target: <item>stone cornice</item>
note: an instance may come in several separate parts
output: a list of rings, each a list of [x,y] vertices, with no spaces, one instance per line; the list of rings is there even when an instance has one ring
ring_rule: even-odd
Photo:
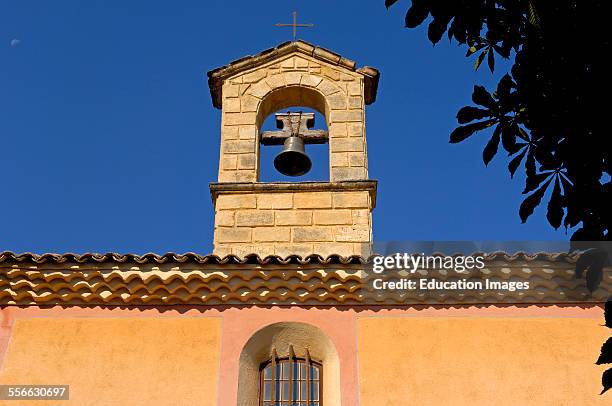
[[[377,180],[356,180],[354,181],[330,182],[259,182],[255,183],[245,182],[213,182],[209,184],[212,200],[215,201],[218,195],[223,194],[248,193],[281,193],[304,192],[317,192],[324,191],[328,192],[335,191],[369,191],[373,209],[376,205]]]

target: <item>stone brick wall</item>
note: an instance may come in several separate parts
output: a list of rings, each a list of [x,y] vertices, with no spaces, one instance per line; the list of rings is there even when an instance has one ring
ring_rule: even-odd
[[[258,130],[267,116],[281,109],[293,106],[304,106],[313,108],[325,115],[329,132],[330,170],[330,181],[358,180],[367,179],[367,161],[365,137],[364,84],[363,74],[301,54],[290,54],[278,60],[271,61],[265,65],[241,72],[225,80],[222,87],[222,102],[221,155],[218,182],[256,182],[259,178],[259,149]]]
[[[216,199],[214,253],[221,256],[232,254],[240,256],[255,253],[263,257],[267,255],[279,255],[283,257],[293,254],[303,256],[315,253],[325,256],[336,253],[345,256],[354,254],[368,256],[371,250],[371,198],[368,191],[297,191],[293,192],[243,193],[220,194]]]

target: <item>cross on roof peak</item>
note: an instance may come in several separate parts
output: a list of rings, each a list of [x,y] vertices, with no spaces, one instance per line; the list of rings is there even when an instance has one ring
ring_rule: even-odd
[[[275,24],[275,26],[280,27],[293,27],[293,39],[294,43],[296,41],[297,27],[312,27],[315,25],[310,23],[304,24],[298,24],[297,21],[297,12],[293,10],[292,14],[293,18],[293,23],[290,24],[280,23]]]

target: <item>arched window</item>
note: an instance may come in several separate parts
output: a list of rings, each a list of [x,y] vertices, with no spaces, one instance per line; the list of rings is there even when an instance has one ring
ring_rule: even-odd
[[[262,364],[260,368],[260,406],[322,406],[322,364],[308,358],[301,358],[293,356],[282,358],[273,355],[272,359]]]

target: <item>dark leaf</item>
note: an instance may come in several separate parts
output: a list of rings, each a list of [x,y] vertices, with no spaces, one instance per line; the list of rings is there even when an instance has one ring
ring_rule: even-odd
[[[532,148],[529,148],[526,161],[525,163],[525,167],[527,178],[535,176],[536,170],[535,159]]]
[[[511,89],[515,86],[513,81],[509,74],[505,74],[499,82],[497,88],[496,87],[496,92],[499,98],[503,98],[507,97],[510,93]]]
[[[478,70],[478,69],[485,57],[487,53],[487,48],[480,53],[475,61],[474,66],[474,70]]]
[[[561,188],[558,176],[555,180],[555,183],[551,197],[548,204],[547,217],[550,224],[557,230],[561,224],[562,219],[564,213],[562,203]]]
[[[593,261],[594,257],[594,251],[586,251],[580,255],[576,263],[575,270],[575,278],[578,279],[582,278],[583,272],[590,267]]]
[[[539,205],[544,194],[546,190],[552,179],[551,178],[535,192],[526,198],[522,203],[519,209],[519,215],[523,224],[527,219],[533,212],[535,208]]]
[[[520,164],[528,149],[529,148],[524,148],[522,152],[514,157],[510,162],[508,166],[511,175],[511,179],[513,177],[516,170]]]
[[[597,266],[591,266],[586,273],[586,281],[587,287],[590,292],[594,292],[598,288],[600,284],[603,279],[603,267]]]
[[[475,132],[486,128],[490,126],[494,123],[494,120],[486,120],[483,121],[466,125],[457,127],[450,135],[450,143],[456,143],[461,141],[469,137]]]
[[[386,8],[389,8],[390,7],[398,1],[399,0],[385,0],[385,4]]]
[[[596,362],[596,365],[599,365],[612,363],[612,337],[610,337],[602,346],[600,355]]]
[[[414,28],[421,24],[427,17],[429,13],[429,9],[426,2],[422,1],[413,1],[412,6],[408,10],[405,16],[405,26],[408,28]]]
[[[498,125],[495,129],[491,138],[485,147],[483,151],[483,160],[486,167],[490,162],[497,152],[500,139],[500,131],[501,133],[500,126],[502,125]]]
[[[475,85],[472,96],[472,100],[475,104],[490,108],[491,110],[495,105],[495,101],[489,92],[482,86]]]
[[[612,328],[612,300],[608,300],[605,304],[605,309],[604,313],[605,321],[605,326],[611,328]]]
[[[600,396],[612,387],[612,368],[610,368],[603,373],[602,377],[602,381],[603,389],[601,393],[600,392]]]
[[[521,129],[523,128],[518,127],[519,134],[517,135],[525,141],[528,142],[530,141],[529,137],[525,130]]]
[[[489,110],[482,109],[475,107],[470,106],[466,106],[461,108],[457,114],[457,119],[460,124],[464,124],[469,122],[487,117],[489,117],[491,114]]]
[[[502,133],[502,144],[505,150],[511,155],[515,153],[520,150],[520,146],[516,142],[516,138],[518,131],[518,126],[515,124],[508,126],[504,126]]]
[[[451,20],[447,17],[442,17],[440,18],[436,18],[429,24],[428,29],[428,37],[430,41],[435,45],[442,37],[447,28],[448,22]]]
[[[527,176],[525,189],[523,190],[522,194],[526,194],[534,190],[545,180],[550,176],[551,176],[551,172],[542,172],[544,173],[534,174],[530,176]]]
[[[489,47],[488,56],[488,66],[492,74],[494,71],[494,67],[495,63],[494,54],[493,48]]]
[[[529,17],[529,21],[532,26],[540,28],[540,19],[536,9],[533,3],[533,1],[529,1],[528,7]]]

